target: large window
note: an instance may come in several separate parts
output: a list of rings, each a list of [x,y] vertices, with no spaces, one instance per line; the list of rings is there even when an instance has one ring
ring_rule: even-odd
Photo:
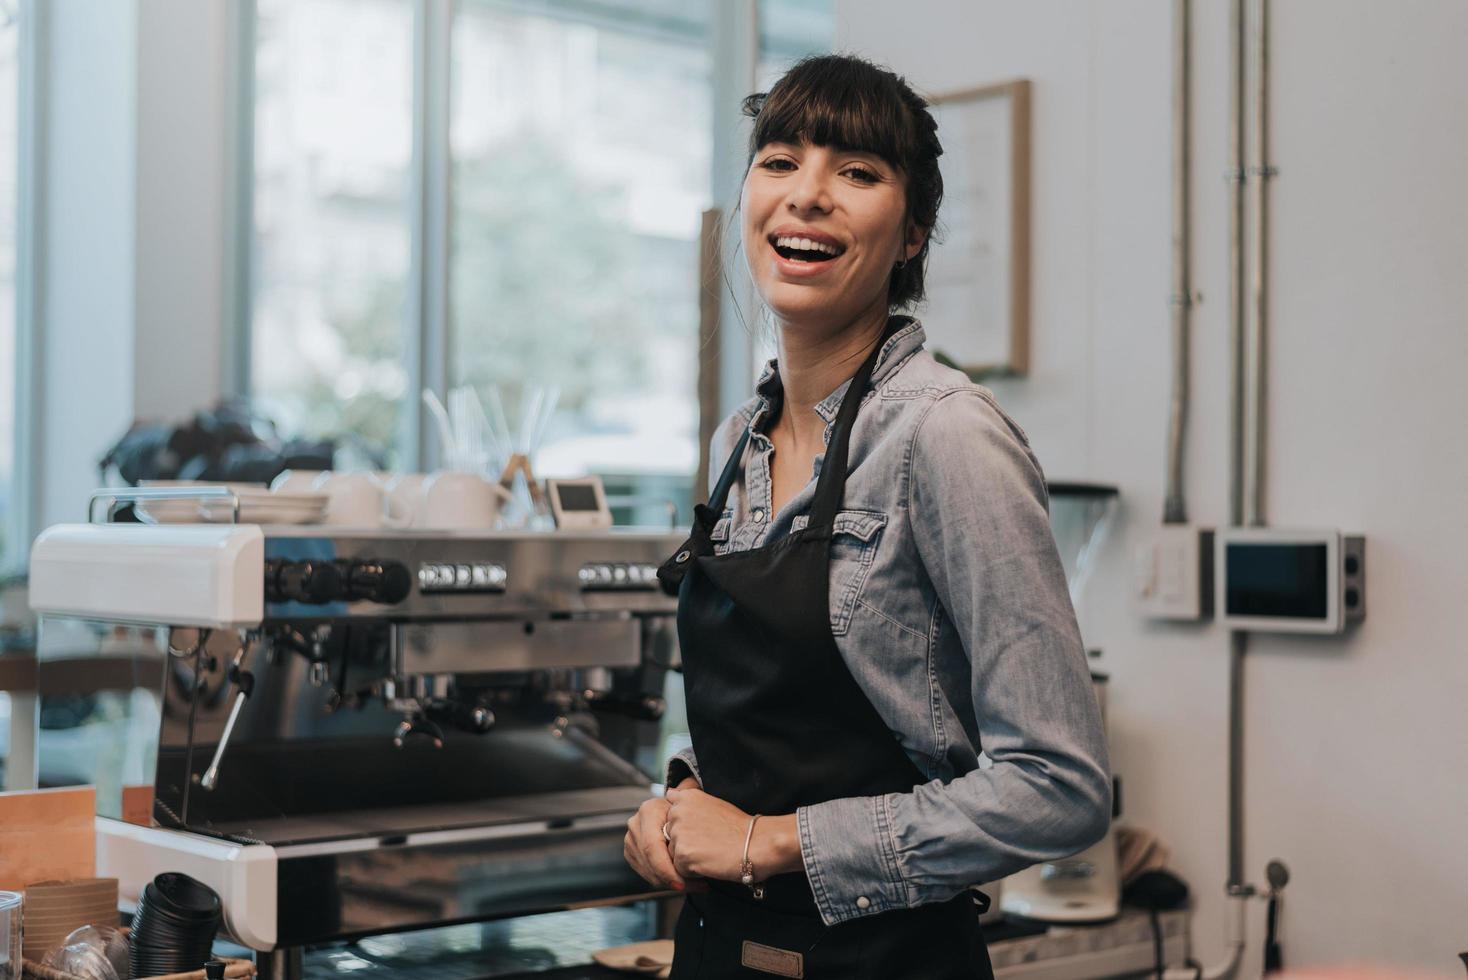
[[[252,280],[251,387],[263,407],[288,433],[318,436],[350,432],[390,453],[400,449],[401,413],[407,392],[405,310],[410,254],[414,9],[410,0],[258,0],[256,23]]]
[[[534,404],[556,399],[534,456],[538,475],[600,474],[624,522],[667,521],[669,501],[687,518],[698,451],[697,363],[700,215],[713,202],[713,0],[256,0],[251,352],[251,391],[288,431],[322,435],[358,434],[407,468],[424,458],[416,403],[419,385],[472,386],[486,405],[498,402],[515,433]],[[760,74],[830,42],[831,0],[758,0]]]
[[[759,47],[757,73],[758,89],[764,90],[797,60],[808,55],[825,53],[831,48],[833,29],[833,0],[758,0]]]
[[[512,416],[550,389],[559,395],[535,460],[540,475],[600,474],[643,521],[656,519],[658,500],[675,500],[684,512],[698,458],[696,370],[700,212],[710,204],[711,84],[706,22],[697,3],[645,3],[637,18],[569,18],[484,0],[461,3],[454,27],[452,107],[453,214],[451,371],[454,381],[497,392]]]

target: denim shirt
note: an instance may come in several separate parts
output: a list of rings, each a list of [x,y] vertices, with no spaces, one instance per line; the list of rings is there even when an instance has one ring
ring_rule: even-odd
[[[914,319],[885,342],[850,436],[849,475],[830,550],[830,622],[837,646],[854,678],[926,780],[907,793],[831,800],[796,811],[803,861],[822,919],[828,925],[866,915],[946,900],[971,886],[1083,849],[1101,838],[1110,822],[1111,786],[1102,726],[1067,585],[1047,516],[1048,498],[1044,476],[1022,430],[1000,410],[991,393],[926,353],[922,326]],[[772,360],[757,385],[757,396],[724,421],[713,438],[710,483],[717,478],[745,427],[753,427],[742,474],[713,533],[718,553],[762,547],[806,523],[822,456],[809,482],[778,514],[771,514],[772,403],[781,383]],[[695,746],[670,759],[668,782],[698,774]],[[817,405],[829,438],[848,380]]]

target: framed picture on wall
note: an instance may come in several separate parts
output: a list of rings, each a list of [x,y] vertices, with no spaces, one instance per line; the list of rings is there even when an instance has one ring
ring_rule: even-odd
[[[944,151],[940,163],[945,189],[939,220],[939,238],[930,253],[927,275],[927,299],[921,312],[931,350],[977,379],[1021,375],[1028,371],[1030,298],[1029,277],[1030,85],[1025,79],[930,97]]]

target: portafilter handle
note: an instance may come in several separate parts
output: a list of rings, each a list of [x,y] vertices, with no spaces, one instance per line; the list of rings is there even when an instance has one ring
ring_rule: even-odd
[[[393,737],[393,743],[396,748],[402,749],[410,736],[417,735],[427,737],[436,749],[442,749],[444,740],[444,734],[441,728],[434,722],[420,715],[406,717],[395,729]]]
[[[229,671],[230,679],[236,683],[238,690],[219,742],[210,765],[201,778],[200,784],[204,790],[213,792],[217,784],[219,768],[241,710],[253,690],[254,682],[253,674],[234,664]]]
[[[428,719],[437,723],[447,724],[467,733],[474,734],[485,734],[496,725],[496,716],[490,708],[481,704],[434,697],[426,703],[424,713]]]
[[[618,715],[641,721],[657,721],[661,719],[666,710],[666,700],[660,696],[649,694],[624,695],[590,689],[583,692],[583,697],[588,706],[595,711]]]

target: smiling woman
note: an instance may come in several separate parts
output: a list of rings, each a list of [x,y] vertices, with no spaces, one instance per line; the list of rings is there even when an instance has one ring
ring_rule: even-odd
[[[923,298],[923,271],[944,190],[937,160],[942,152],[934,121],[922,99],[894,74],[882,72],[874,76],[859,59],[832,58],[809,59],[793,68],[772,91],[746,98],[743,111],[756,120],[751,140],[750,175],[799,173],[807,150],[815,157],[805,162],[806,168],[825,166],[830,174],[845,179],[834,183],[833,192],[871,190],[877,193],[864,196],[846,195],[855,209],[851,214],[880,220],[894,205],[903,210],[892,240],[897,250],[888,279],[887,303],[895,309],[914,305]],[[751,179],[746,182],[742,206],[746,219],[745,238],[749,241],[749,206],[779,186]],[[802,237],[844,248],[839,238],[832,238],[821,229],[791,227],[790,233],[813,232]]]
[[[761,147],[746,180],[741,203],[747,259],[756,287],[773,313],[782,321],[808,320],[817,315],[835,328],[860,320],[870,323],[885,319],[893,289],[886,272],[893,269],[893,279],[925,244],[927,230],[906,216],[902,171],[871,153],[805,143],[777,142]]]
[[[757,291],[776,322],[778,351],[749,402],[722,424],[712,443],[712,497],[658,576],[679,598],[679,635],[692,746],[669,764],[666,798],[647,801],[627,827],[626,858],[650,882],[690,892],[676,935],[674,980],[746,977],[749,969],[784,976],[944,980],[992,976],[970,888],[1039,861],[1074,853],[1102,836],[1110,814],[1110,785],[1097,705],[1046,512],[1045,480],[1022,432],[988,393],[925,352],[922,326],[896,312],[922,299],[924,265],[942,194],[937,131],[924,102],[897,75],[855,57],[829,56],[803,61],[745,107],[755,120],[741,202],[743,250]],[[994,765],[979,768],[980,745]]]

